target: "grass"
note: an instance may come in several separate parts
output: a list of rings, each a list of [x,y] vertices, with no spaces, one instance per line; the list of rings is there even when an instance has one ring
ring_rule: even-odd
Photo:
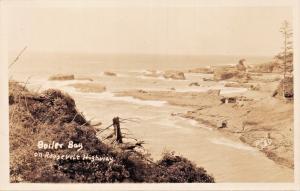
[[[10,181],[15,183],[18,182],[48,182],[53,183],[61,182],[65,183],[72,182],[90,183],[127,182],[199,182],[208,183],[215,182],[213,176],[209,175],[204,168],[198,167],[193,163],[187,159],[181,156],[177,156],[174,152],[165,153],[160,161],[155,162],[150,160],[150,156],[140,153],[113,147],[112,145],[105,144],[97,138],[97,131],[85,118],[77,109],[75,102],[70,96],[58,90],[50,89],[38,94],[29,91],[17,82],[9,81],[9,115],[10,121],[9,125],[10,147]],[[66,153],[71,154],[108,156],[115,159],[109,162],[85,160],[63,160],[43,159],[34,157],[34,153],[40,151],[36,145],[40,140],[49,142],[54,141],[66,144],[70,141],[84,144],[83,149],[79,151],[67,149],[49,150],[45,150],[53,153],[57,155]]]

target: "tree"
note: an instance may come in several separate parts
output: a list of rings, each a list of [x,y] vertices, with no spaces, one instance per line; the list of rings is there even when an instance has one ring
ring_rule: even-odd
[[[293,35],[291,26],[290,26],[289,22],[285,20],[282,24],[280,31],[282,34],[284,39],[283,46],[283,52],[276,56],[276,58],[283,61],[283,70],[284,76],[283,74],[284,79],[285,79],[287,72],[287,71],[292,72],[293,53],[292,35]],[[290,65],[291,69],[287,70]]]
[[[283,97],[284,99],[290,97],[290,94],[288,90],[290,86],[294,86],[292,85],[293,79],[292,75],[293,69],[293,52],[292,35],[293,35],[291,26],[288,21],[285,20],[282,24],[280,31],[282,33],[283,37],[283,51],[276,56],[274,57],[279,61],[280,61],[278,65],[283,65],[283,77],[281,85]],[[287,72],[289,72],[289,74],[287,77]]]

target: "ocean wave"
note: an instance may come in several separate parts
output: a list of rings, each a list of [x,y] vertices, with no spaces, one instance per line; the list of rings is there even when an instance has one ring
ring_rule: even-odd
[[[87,92],[89,93],[77,91],[75,87],[69,86],[70,85],[76,83],[90,83],[90,81],[86,80],[76,80],[60,81],[56,81],[40,80],[35,83],[43,85],[39,88],[40,90],[41,91],[46,90],[52,88],[56,89],[60,89],[68,93],[82,96],[90,98],[107,100],[114,101],[119,101],[132,103],[138,105],[146,105],[150,106],[161,107],[168,103],[165,101],[147,100],[143,100],[139,99],[129,96],[116,96],[111,92],[106,91],[106,92],[99,93]]]
[[[225,138],[212,138],[214,139],[210,139],[210,143],[211,142],[215,144],[223,145],[237,149],[251,151],[256,151],[256,149],[252,147],[245,145],[245,144],[233,141],[230,140]]]
[[[188,88],[176,89],[176,92],[206,92],[210,90],[219,90],[220,88],[220,93],[221,95],[233,93],[242,93],[247,91],[249,89],[245,88],[238,88],[222,87],[215,86],[213,87],[200,87]]]
[[[97,99],[113,101],[118,101],[132,103],[138,105],[146,105],[150,106],[161,107],[168,103],[165,101],[144,100],[139,99],[129,96],[116,96],[111,92],[104,92],[102,93],[79,93],[80,94],[86,97]],[[78,91],[77,93],[78,95]]]
[[[222,89],[220,94],[223,95],[224,94],[239,93],[243,93],[249,90],[246,88],[224,88]]]
[[[193,119],[183,118],[185,117],[180,117],[181,119],[189,123],[191,126],[199,128],[210,131],[213,131],[213,129],[204,125],[203,125],[197,121]]]
[[[171,79],[167,79],[161,76],[156,76],[158,77],[151,76],[139,75],[137,76],[136,77],[136,78],[141,79],[146,79],[161,80],[169,80]]]

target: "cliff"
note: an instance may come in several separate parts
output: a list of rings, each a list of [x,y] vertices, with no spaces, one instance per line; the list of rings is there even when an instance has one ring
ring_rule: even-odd
[[[214,178],[206,172],[203,168],[199,167],[184,157],[175,155],[175,153],[165,153],[160,161],[153,162],[149,156],[136,151],[114,146],[110,144],[106,144],[97,137],[99,131],[80,113],[76,107],[75,101],[68,95],[58,90],[51,89],[40,93],[31,92],[17,82],[9,81],[9,128],[10,132],[9,136],[10,140],[10,182],[44,182],[55,183],[59,182],[63,183],[72,182],[90,183],[121,182],[214,182]],[[68,148],[61,146],[70,144],[70,140],[72,143],[72,148],[68,146]],[[96,160],[102,157],[110,160]],[[85,156],[78,158],[75,156]],[[79,146],[74,149],[75,145]]]

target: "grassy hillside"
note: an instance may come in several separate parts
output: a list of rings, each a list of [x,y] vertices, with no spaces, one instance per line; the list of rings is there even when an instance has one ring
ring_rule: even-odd
[[[197,166],[187,159],[181,156],[177,156],[173,153],[165,153],[160,161],[154,162],[147,156],[136,151],[117,148],[111,145],[105,144],[96,137],[97,131],[77,110],[74,100],[68,95],[58,90],[51,89],[38,94],[29,91],[17,82],[9,81],[9,115],[10,121],[9,125],[10,135],[10,174],[11,182],[82,182],[86,183],[107,182],[210,182],[214,182],[214,178],[208,174],[203,168]],[[68,145],[70,140],[77,144],[82,143],[84,147],[80,150],[67,148],[55,149],[44,149],[38,148],[39,141],[51,142],[53,141]],[[77,160],[61,158],[58,157],[66,154],[71,155],[108,157],[114,160],[106,161],[95,161],[91,158],[85,159],[81,158]],[[44,158],[40,157],[39,153],[45,154],[48,152],[53,158]]]

